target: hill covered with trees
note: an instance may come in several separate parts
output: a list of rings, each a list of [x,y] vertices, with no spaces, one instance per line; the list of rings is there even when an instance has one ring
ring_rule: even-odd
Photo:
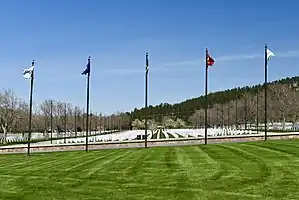
[[[208,118],[209,124],[221,126],[252,123],[258,122],[263,123],[264,121],[264,104],[265,98],[263,85],[259,84],[259,85],[240,87],[212,93],[208,94],[207,98],[209,103]],[[299,104],[297,100],[299,100],[298,85],[299,77],[287,78],[268,83],[268,117],[269,121],[280,121],[284,120],[293,122],[297,120],[299,111]],[[201,97],[186,100],[180,103],[172,104],[164,103],[154,106],[149,106],[148,111],[148,118],[153,120],[159,124],[163,124],[168,119],[181,119],[190,125],[197,126],[202,126],[204,123],[204,96],[199,96]],[[136,109],[129,113],[131,120],[137,119],[142,120],[145,116],[145,108]]]

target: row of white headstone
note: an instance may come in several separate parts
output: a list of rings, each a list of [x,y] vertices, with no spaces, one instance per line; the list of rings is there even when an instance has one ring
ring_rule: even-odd
[[[134,130],[130,131],[127,131],[119,133],[111,134],[100,135],[94,136],[90,136],[88,139],[89,142],[98,142],[117,141],[136,140],[138,136],[144,136],[145,131],[143,130]],[[175,138],[184,137],[204,137],[204,129],[168,129],[162,131],[165,137],[163,139],[167,139],[171,137],[170,135],[171,135]],[[253,135],[257,133],[256,131],[246,130],[224,129],[219,129],[208,129],[208,136],[211,137],[223,136],[244,135]],[[85,137],[79,137],[81,138],[76,138],[62,139],[55,142],[56,143],[85,143],[86,139]],[[147,139],[162,139],[159,129],[153,132],[151,131],[148,132],[148,136]],[[155,138],[152,136],[156,135]]]
[[[240,135],[250,135],[258,133],[256,131],[246,130],[241,130],[233,129],[227,128],[229,129],[213,128],[212,128],[207,130],[207,135],[210,136],[214,137],[217,136],[221,136]],[[188,136],[195,137],[203,137],[205,134],[205,130],[203,129],[169,129],[164,131],[167,133],[169,133],[175,136],[176,137],[180,137],[177,135],[180,135],[184,137],[190,137]]]
[[[28,133],[24,134],[20,133],[8,133],[6,137],[6,142],[9,143],[25,142],[28,141]],[[31,141],[42,140],[50,140],[51,134],[49,133],[37,133],[35,132],[31,134]],[[52,134],[52,138],[54,138],[54,139],[58,137],[62,138],[65,137],[75,137],[75,132],[63,132],[59,133],[53,132]],[[78,137],[82,137],[85,136],[85,132],[77,132]],[[0,144],[3,144],[4,142],[4,137],[3,135],[4,134],[0,135]],[[92,131],[91,134],[99,134],[99,132]],[[110,131],[105,131],[108,132]]]
[[[6,143],[11,143],[24,142],[28,140],[28,137],[26,136],[21,136],[17,135],[13,136],[15,135],[9,135],[11,136],[7,136],[6,139]],[[44,138],[43,137],[39,135],[32,135],[31,138],[32,141],[36,140],[40,140]],[[4,139],[5,140],[3,136],[0,136],[0,144],[4,143]]]

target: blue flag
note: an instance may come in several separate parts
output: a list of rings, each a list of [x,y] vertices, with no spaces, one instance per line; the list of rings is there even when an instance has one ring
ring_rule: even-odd
[[[85,69],[82,73],[82,75],[84,75],[88,74],[89,76],[90,72],[90,59],[89,57],[88,62]]]

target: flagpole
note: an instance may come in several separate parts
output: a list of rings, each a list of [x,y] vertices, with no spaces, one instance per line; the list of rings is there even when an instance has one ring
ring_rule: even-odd
[[[51,133],[51,145],[53,142],[53,102],[51,99],[50,104],[50,119]]]
[[[257,123],[256,121],[257,125],[256,123],[257,135],[259,132],[259,89],[257,88],[256,102],[257,108],[256,112],[257,112],[256,117]]]
[[[75,138],[77,138],[77,108],[75,105],[74,115],[75,119],[74,119],[75,133]]]
[[[207,61],[208,55],[208,50],[206,47],[206,61],[205,76],[205,120],[204,118],[205,122],[205,144],[207,144],[207,119],[208,111],[207,113],[208,103],[207,99],[208,85],[208,65]]]
[[[147,128],[148,130],[147,121],[147,117],[148,101],[148,66],[149,68],[148,64],[149,66],[148,61],[148,53],[146,53],[146,65],[145,80],[145,148],[147,148]]]
[[[30,155],[30,144],[32,128],[31,125],[32,127],[32,101],[33,91],[34,75],[34,68],[31,73],[31,77],[30,90],[30,98],[29,113],[29,124],[28,139],[28,150],[27,152],[29,157]],[[32,63],[32,67],[34,66],[34,62],[35,62],[33,59]]]
[[[265,142],[267,139],[267,106],[268,108],[267,101],[268,103],[267,98],[267,63],[268,65],[267,58],[267,44],[265,44],[265,72],[264,76],[265,74],[264,90],[264,92],[265,100],[264,98],[265,103],[264,101],[265,107],[265,122],[264,127],[265,125],[264,129],[265,128],[264,132],[265,136],[264,135],[265,139],[264,137]]]
[[[87,100],[86,113],[86,153],[88,150],[88,135],[89,119],[89,92],[90,76],[90,70],[87,74],[87,98],[86,96]],[[90,65],[90,57],[89,55],[88,62]]]

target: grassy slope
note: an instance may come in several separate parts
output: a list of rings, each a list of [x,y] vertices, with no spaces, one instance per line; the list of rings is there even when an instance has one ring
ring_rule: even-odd
[[[35,199],[43,200],[58,199],[123,199],[132,200],[149,199],[168,200],[213,199],[217,200],[222,199],[296,199],[299,195],[299,175],[298,171],[299,161],[299,140],[291,141],[276,141],[236,144],[222,144],[176,147],[165,147],[142,149],[107,150],[86,152],[69,152],[34,154],[30,158],[23,155],[0,155],[0,199],[26,199],[30,200]]]

